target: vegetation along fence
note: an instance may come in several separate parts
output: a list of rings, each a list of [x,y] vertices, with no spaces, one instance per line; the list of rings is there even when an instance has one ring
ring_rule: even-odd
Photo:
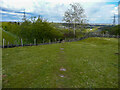
[[[50,39],[48,43],[47,41],[47,43],[43,41],[43,43],[37,43],[37,41],[35,38],[33,42],[35,43],[25,44],[24,43],[22,39],[20,41],[22,42],[19,44],[15,43],[17,44],[9,44],[9,42],[6,43],[6,41],[3,37],[2,43],[2,47],[1,45],[0,48],[6,48],[19,47],[28,46],[32,46],[43,45],[50,44],[61,43],[62,39],[57,40],[55,39],[56,40],[52,42]],[[89,37],[100,37],[113,38],[120,38],[120,37],[119,35],[115,36],[117,35],[102,34],[99,34],[92,33],[88,34],[84,35],[86,36],[79,38],[67,39],[63,40],[66,42],[70,42],[77,41],[85,39]]]

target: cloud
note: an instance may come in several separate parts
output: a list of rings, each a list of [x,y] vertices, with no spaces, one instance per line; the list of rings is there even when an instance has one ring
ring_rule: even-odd
[[[22,10],[26,9],[28,13],[29,12],[32,12],[33,8],[33,6],[34,0],[3,0],[0,2],[0,6],[2,6],[2,7],[11,9],[16,10]]]
[[[23,16],[23,13],[18,13],[10,12],[2,11],[0,10],[1,15],[2,14],[6,14],[19,16]]]
[[[18,16],[21,15],[24,15],[19,13],[22,12],[23,12],[24,8],[27,13],[32,13],[27,15],[31,16],[29,15],[33,16],[37,16],[40,15],[49,20],[50,21],[61,22],[65,11],[66,11],[70,3],[76,2],[80,2],[83,7],[84,9],[85,7],[86,15],[87,15],[90,22],[107,22],[111,23],[111,19],[114,14],[118,14],[117,10],[119,10],[116,8],[118,7],[113,4],[107,4],[107,2],[118,2],[118,0],[3,0],[0,2],[0,6],[3,8],[9,9],[10,10],[14,10],[9,12],[7,11],[2,11],[2,13],[7,14],[9,13],[12,17],[14,15]],[[3,18],[5,16],[4,14]]]
[[[91,22],[95,23],[93,22],[98,22],[96,23],[100,22],[107,23],[112,23],[113,17],[115,13],[117,16],[118,11],[117,7],[115,5],[103,3],[96,3],[95,6],[92,6],[86,9],[87,11],[86,10],[88,18]]]
[[[1,16],[2,14],[2,19],[1,17],[0,21],[6,20],[6,22],[8,18],[8,22],[10,20],[15,20],[13,21],[17,20],[15,21],[20,20],[22,20],[24,13],[23,11],[12,10],[5,8],[1,8],[0,11]],[[26,17],[29,18],[33,15],[35,14],[28,12],[26,12]]]

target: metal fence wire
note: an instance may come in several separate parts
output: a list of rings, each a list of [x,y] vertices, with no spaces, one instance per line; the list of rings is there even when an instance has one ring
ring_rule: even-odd
[[[8,43],[10,42],[6,43],[6,41],[3,37],[2,43],[2,47],[1,45],[0,48],[8,48],[19,47],[28,46],[32,46],[43,45],[50,44],[61,43],[62,41],[62,40],[58,40],[54,39],[56,40],[52,42],[51,41],[50,39],[49,42],[45,43],[46,42],[41,43],[37,43],[37,41],[35,38],[33,41],[34,43],[26,44],[25,45],[23,41],[21,37],[21,41],[20,44],[15,43],[13,44]],[[90,37],[100,37],[113,38],[120,38],[120,36],[119,35],[115,35],[103,34],[90,33],[88,34],[87,34],[83,37],[79,38],[67,39],[64,40],[66,42],[70,42],[82,40]],[[15,40],[14,42],[16,42]]]

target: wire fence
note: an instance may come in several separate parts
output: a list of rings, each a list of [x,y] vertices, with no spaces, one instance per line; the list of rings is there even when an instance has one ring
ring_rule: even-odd
[[[35,39],[32,41],[35,43],[24,44],[23,39],[22,41],[22,37],[21,40],[20,44],[15,43],[17,44],[10,44],[8,43],[10,42],[6,43],[4,37],[2,41],[2,46],[0,46],[0,48],[9,48],[18,47],[31,46],[45,45],[50,44],[60,43],[64,40],[58,40],[54,39],[56,40],[52,42],[50,39],[48,43],[47,41],[47,43],[43,41],[43,43],[37,43],[37,40]],[[102,34],[88,33],[90,34],[86,34],[84,37],[69,39],[64,39],[65,42],[69,42],[78,41],[91,37],[100,37],[113,38],[120,38],[120,36],[118,35],[112,35],[106,34]]]

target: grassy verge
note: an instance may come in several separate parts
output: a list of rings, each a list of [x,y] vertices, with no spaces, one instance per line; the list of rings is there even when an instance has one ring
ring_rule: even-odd
[[[24,47],[20,47],[3,49],[3,54],[2,58],[3,64],[3,87],[6,88],[62,88],[92,88],[117,88],[118,86],[118,55],[114,54],[118,52],[118,40],[113,38],[89,38],[84,40],[76,42],[70,42],[60,44],[44,45],[38,46]],[[65,71],[60,71],[61,66],[62,68],[63,67],[67,70]],[[64,75],[64,77],[60,77],[60,75]],[[63,50],[60,49],[62,48]]]

